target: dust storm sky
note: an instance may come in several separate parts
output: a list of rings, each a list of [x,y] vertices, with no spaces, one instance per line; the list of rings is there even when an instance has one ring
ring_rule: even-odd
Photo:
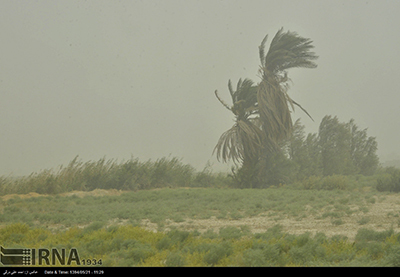
[[[144,161],[168,156],[180,158],[201,170],[209,160],[216,172],[230,167],[219,163],[211,153],[219,136],[233,125],[233,115],[218,102],[214,95],[216,89],[226,102],[231,103],[227,85],[229,78],[235,85],[239,78],[249,78],[258,83],[258,46],[265,35],[269,34],[268,47],[271,39],[281,27],[313,40],[318,57],[316,69],[296,69],[288,72],[293,82],[288,93],[314,117],[315,123],[298,110],[292,115],[294,119],[301,118],[307,132],[316,132],[324,115],[337,115],[340,121],[349,121],[352,117],[360,128],[368,128],[368,135],[376,137],[381,161],[399,158],[400,82],[400,31],[400,1],[395,1],[259,0],[227,1],[207,0],[83,1],[68,0],[32,1],[1,0],[0,8],[0,175],[23,175],[64,165],[78,155],[83,162],[103,158],[123,161],[134,157]]]

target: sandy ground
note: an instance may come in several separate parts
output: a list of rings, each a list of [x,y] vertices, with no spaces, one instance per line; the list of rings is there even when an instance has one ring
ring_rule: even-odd
[[[329,217],[323,218],[319,215],[310,215],[301,219],[287,216],[279,218],[269,216],[267,213],[252,217],[242,218],[233,220],[227,219],[217,219],[215,216],[208,219],[186,219],[181,222],[177,222],[167,219],[163,227],[164,232],[174,228],[191,231],[194,230],[201,232],[211,229],[218,233],[219,228],[230,226],[238,227],[245,226],[253,233],[261,233],[278,224],[283,227],[283,231],[292,234],[302,234],[308,232],[314,234],[321,232],[328,236],[343,235],[349,238],[349,240],[354,240],[358,230],[361,228],[366,228],[378,231],[383,231],[392,228],[396,232],[400,232],[400,217],[396,216],[400,211],[400,194],[395,194],[391,195],[386,195],[384,200],[375,202],[368,207],[368,212],[358,211],[351,214],[340,217],[341,224],[332,224],[333,219]],[[97,189],[89,192],[75,191],[59,194],[62,196],[70,196],[75,195],[79,197],[84,197],[90,195],[95,196],[120,195],[125,191]],[[141,225],[145,228],[152,231],[159,231],[158,225],[147,220],[142,220]],[[15,197],[19,197],[23,199],[32,197],[45,196],[35,193],[20,195],[6,195],[1,198],[5,200]],[[128,221],[123,221],[116,219],[109,222],[109,224],[124,224]],[[368,223],[360,224],[361,218],[369,218]]]
[[[314,235],[319,232],[323,233],[329,237],[336,235],[344,235],[351,241],[353,241],[359,229],[363,228],[372,229],[376,231],[384,231],[391,228],[396,232],[400,232],[400,218],[395,216],[400,212],[400,195],[387,195],[382,202],[377,202],[369,206],[367,212],[358,211],[348,215],[340,217],[341,224],[337,225],[332,223],[335,219],[329,217],[323,218],[319,215],[306,217],[301,219],[288,217],[278,219],[268,216],[268,214],[234,220],[224,219],[218,219],[214,216],[209,219],[189,219],[178,223],[171,220],[166,220],[164,230],[175,228],[183,230],[198,230],[200,233],[212,228],[216,233],[221,227],[231,226],[238,227],[247,226],[252,233],[261,233],[278,224],[283,227],[283,232],[294,234],[302,234],[308,232]],[[157,231],[157,224],[152,223],[148,220],[142,220],[142,226],[149,230]],[[368,218],[369,222],[361,224],[359,220],[363,218]]]
[[[95,190],[87,192],[83,191],[74,191],[58,194],[61,196],[71,196],[75,195],[79,197],[83,197],[91,195],[92,196],[100,196],[115,195],[119,195],[125,192],[123,191],[122,191],[114,189],[107,190],[101,189],[95,189]],[[32,197],[47,196],[49,195],[44,194],[40,194],[33,192],[26,194],[10,194],[0,197],[5,201],[12,198],[18,197],[22,199],[30,198]]]

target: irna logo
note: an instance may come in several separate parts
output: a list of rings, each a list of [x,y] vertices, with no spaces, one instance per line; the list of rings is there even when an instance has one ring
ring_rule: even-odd
[[[51,250],[43,248],[35,249],[6,249],[0,246],[0,261],[4,266],[13,265],[56,265],[58,260],[58,265],[81,265],[79,255],[77,249],[71,248],[67,253],[66,249],[56,250],[58,249],[52,248]]]

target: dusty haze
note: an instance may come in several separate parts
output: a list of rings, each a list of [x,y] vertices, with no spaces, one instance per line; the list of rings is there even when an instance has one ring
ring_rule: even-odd
[[[141,160],[155,159],[171,155],[202,170],[209,160],[216,170],[223,170],[229,167],[219,163],[211,154],[219,136],[233,124],[233,116],[214,97],[214,89],[229,103],[230,98],[227,87],[228,78],[235,84],[239,78],[249,78],[258,82],[258,46],[265,35],[269,34],[268,46],[272,37],[282,27],[314,41],[315,51],[319,56],[317,69],[304,69],[288,71],[293,82],[289,94],[313,115],[314,123],[298,109],[294,114],[294,119],[301,117],[307,132],[316,132],[323,117],[328,114],[338,116],[340,121],[349,121],[352,117],[360,128],[368,128],[368,135],[376,137],[381,161],[400,158],[399,136],[400,102],[400,58],[399,51],[400,1],[283,1],[232,1],[171,1],[99,1],[17,1],[1,0],[0,5],[0,175],[22,175],[66,164],[78,154],[83,161],[96,160],[101,158],[127,160],[132,156]]]

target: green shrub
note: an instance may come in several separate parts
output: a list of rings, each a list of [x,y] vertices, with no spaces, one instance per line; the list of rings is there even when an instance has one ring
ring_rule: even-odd
[[[100,239],[94,239],[86,244],[85,246],[87,251],[92,255],[103,255],[107,253],[108,249],[108,248],[104,240]]]
[[[321,189],[330,190],[335,190],[333,189],[341,190],[345,190],[347,186],[348,181],[346,177],[342,175],[330,175],[332,176],[327,176],[323,178],[321,186]]]
[[[367,224],[370,220],[370,218],[366,217],[362,217],[359,221],[358,219],[358,224],[363,225]]]
[[[307,247],[303,247],[296,246],[292,247],[291,247],[288,253],[293,261],[297,264],[304,264],[312,259],[312,254]]]
[[[218,234],[216,233],[211,229],[207,229],[202,235],[202,237],[210,239],[214,239],[218,237]]]
[[[124,240],[121,238],[114,238],[109,245],[108,250],[110,252],[116,252],[122,249],[122,247]]]
[[[87,233],[99,230],[100,229],[105,225],[105,223],[101,221],[96,221],[92,223],[91,224],[84,228],[83,232],[86,233]]]
[[[385,170],[385,174],[384,174],[377,179],[376,188],[379,191],[400,192],[400,169],[399,169],[391,167]]]
[[[400,247],[399,245],[395,245],[391,247],[390,247],[387,252],[387,256],[386,259],[388,263],[388,266],[396,267],[400,267]]]
[[[308,190],[309,189],[320,189],[321,187],[321,177],[316,176],[312,175],[307,178],[304,179],[302,183],[303,188]]]
[[[369,244],[368,242],[367,248],[368,254],[369,254],[371,258],[376,259],[380,257],[384,254],[383,244],[378,242],[370,242]]]
[[[242,238],[242,231],[239,229],[235,227],[231,226],[226,226],[228,227],[224,227],[219,230],[219,237],[229,240],[230,239],[239,239],[241,236]]]
[[[29,232],[29,226],[25,224],[18,223],[10,225],[9,225],[1,229],[0,235],[0,239],[1,243],[4,243],[8,241],[16,243],[20,242],[25,235]]]
[[[283,236],[283,226],[279,224],[277,224],[267,230],[266,232],[262,233],[258,233],[253,236],[257,239],[259,239],[268,240],[274,238],[279,238]]]
[[[124,249],[132,249],[138,242],[137,240],[133,239],[125,239],[127,240],[123,240],[123,242],[121,244],[121,248]]]
[[[21,212],[21,209],[19,207],[15,206],[6,206],[3,211],[3,213],[12,213],[12,214]]]
[[[281,252],[280,250],[280,246],[276,244],[272,244],[268,242],[262,241],[264,242],[255,242],[253,245],[252,249],[255,250],[260,250],[262,254],[263,258],[263,263],[266,265],[271,265],[279,261],[281,257],[280,256]]]
[[[266,264],[263,251],[260,249],[246,249],[243,254],[243,258],[244,266],[252,267],[256,267],[265,266]]]
[[[127,257],[127,259],[131,259],[136,263],[142,262],[147,258],[154,254],[155,253],[151,246],[148,244],[142,244],[144,243],[137,242],[134,247],[133,249],[129,250]]]
[[[204,256],[204,262],[205,262],[210,265],[215,265],[222,259],[232,254],[233,253],[233,249],[231,243],[227,242],[222,242],[224,243],[217,244],[213,244],[209,245],[209,248],[207,252]]]
[[[331,221],[332,225],[336,226],[341,225],[344,223],[341,219],[335,219],[337,220],[333,220]]]
[[[329,176],[322,177],[316,176],[310,176],[302,181],[302,185],[304,189],[310,190],[312,189],[321,190],[319,189],[326,190],[346,190],[348,187],[349,180],[346,176],[340,175],[331,175]]]
[[[355,240],[356,242],[360,242],[377,241],[384,242],[386,238],[387,238],[393,235],[394,233],[393,229],[391,229],[384,231],[376,231],[364,228],[360,228],[362,229],[359,229],[356,235]]]
[[[169,232],[168,231],[167,235],[157,242],[156,247],[158,250],[168,249],[175,245],[179,247],[181,246],[190,235],[190,233],[185,231],[173,230]]]
[[[201,171],[203,172],[198,172],[195,176],[192,183],[191,182],[191,187],[212,187],[215,181],[215,178],[209,173],[211,172]]]
[[[185,240],[189,238],[190,234],[190,232],[177,230],[171,230],[171,231],[167,233],[167,237],[169,237],[173,243],[174,245],[179,244],[181,244],[185,242]]]
[[[168,267],[181,267],[186,265],[186,260],[184,256],[185,255],[180,252],[171,252],[167,257],[165,264]]]

